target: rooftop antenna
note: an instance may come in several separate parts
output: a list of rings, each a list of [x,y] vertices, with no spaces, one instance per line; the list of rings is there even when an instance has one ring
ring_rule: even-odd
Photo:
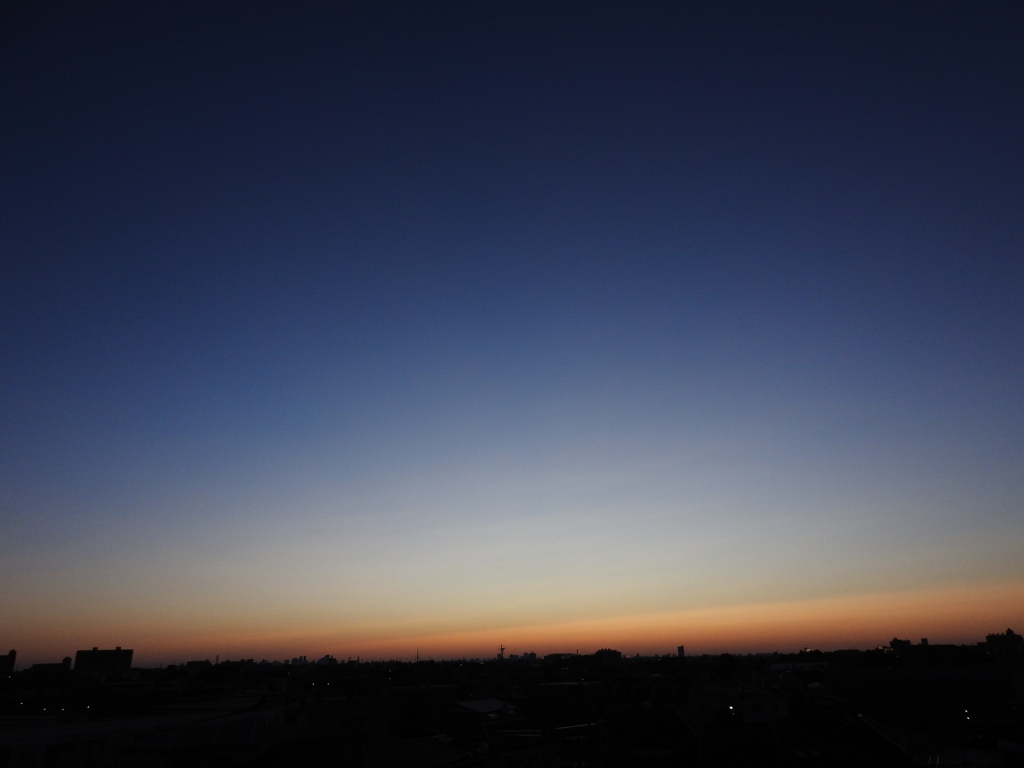
[[[499,654],[499,658],[503,659],[504,658],[503,654],[504,654],[505,647],[503,645],[499,645],[499,650],[500,648]]]

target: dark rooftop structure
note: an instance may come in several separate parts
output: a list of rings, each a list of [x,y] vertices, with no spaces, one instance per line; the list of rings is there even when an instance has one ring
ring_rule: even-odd
[[[95,647],[91,650],[79,650],[76,654],[74,669],[78,673],[113,674],[130,670],[134,650],[117,647],[113,650],[101,650]]]
[[[987,645],[994,650],[1005,652],[1014,652],[1018,653],[1024,650],[1024,636],[1016,633],[1011,629],[1008,628],[1005,633],[994,633],[986,636]]]
[[[68,673],[71,669],[71,657],[64,657],[61,662],[53,663],[37,663],[32,665],[29,670],[36,673]]]
[[[0,656],[0,677],[12,675],[14,669],[16,657],[16,651],[12,649],[7,655]]]

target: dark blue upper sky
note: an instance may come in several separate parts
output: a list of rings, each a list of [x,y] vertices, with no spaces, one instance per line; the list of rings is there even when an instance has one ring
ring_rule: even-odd
[[[536,473],[564,458],[575,472],[633,466],[621,495],[672,516],[687,495],[666,479],[688,451],[702,450],[707,499],[730,497],[755,454],[774,466],[762,493],[813,517],[824,496],[852,505],[872,488],[901,488],[886,499],[947,498],[953,486],[987,500],[949,510],[935,531],[976,514],[978,542],[1012,528],[1020,513],[1024,162],[1024,9],[1019,3],[705,3],[551,3],[295,4],[227,3],[27,3],[5,11],[0,34],[0,505],[11,554],[39,563],[72,533],[114,531],[126,546],[199,520],[306,520],[309,489],[333,488],[345,509],[389,509],[403,521],[435,520],[412,501],[390,506],[377,490],[428,476],[456,488],[488,466],[516,467],[515,514],[559,514],[568,498],[585,505],[587,482],[548,492]],[[105,545],[87,544],[75,574],[103,570]],[[166,569],[183,568],[176,555],[194,544],[167,544]],[[757,505],[753,486],[733,506]]]

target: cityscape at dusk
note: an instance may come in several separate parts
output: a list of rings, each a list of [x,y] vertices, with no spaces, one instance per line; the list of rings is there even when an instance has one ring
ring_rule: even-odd
[[[352,2],[47,0],[2,4],[0,27],[0,768],[855,768],[930,765],[1024,768],[1024,599],[1024,8],[1020,2]]]
[[[58,663],[82,649],[132,648],[139,669],[218,659],[443,660],[615,650],[626,658],[800,652],[887,648],[893,637],[966,648],[1024,622],[1024,7],[1017,3],[87,3],[14,3],[0,23],[0,652],[16,648],[18,669]]]

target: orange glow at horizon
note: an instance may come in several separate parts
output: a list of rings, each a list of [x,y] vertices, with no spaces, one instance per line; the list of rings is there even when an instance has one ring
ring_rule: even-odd
[[[1005,630],[1004,624],[1024,623],[1024,584],[916,591],[826,599],[721,607],[525,627],[496,628],[483,631],[403,638],[398,643],[390,641],[362,646],[367,657],[409,656],[410,642],[415,642],[422,657],[432,652],[439,658],[462,655],[460,649],[479,649],[466,655],[492,655],[500,642],[516,652],[592,652],[602,647],[613,647],[625,653],[673,653],[680,643],[691,653],[790,651],[809,646],[825,649],[852,647],[868,648],[887,643],[894,636],[913,638],[929,637],[932,642],[970,642],[983,640],[988,632]]]
[[[1024,625],[1024,584],[1003,584],[897,592],[799,601],[730,606],[522,626],[497,626],[481,629],[440,632],[418,626],[309,628],[270,633],[242,629],[226,633],[179,625],[175,628],[105,627],[86,635],[80,629],[34,642],[32,637],[19,638],[26,663],[71,655],[80,647],[99,645],[134,647],[136,665],[146,666],[206,657],[284,659],[303,654],[312,659],[330,653],[338,658],[389,659],[433,658],[492,657],[503,644],[509,653],[591,652],[603,647],[615,648],[628,655],[673,653],[679,644],[685,645],[688,654],[732,652],[740,653],[792,651],[805,647],[829,649],[876,647],[896,636],[914,641],[927,636],[932,643],[971,643],[981,641],[987,633]]]

